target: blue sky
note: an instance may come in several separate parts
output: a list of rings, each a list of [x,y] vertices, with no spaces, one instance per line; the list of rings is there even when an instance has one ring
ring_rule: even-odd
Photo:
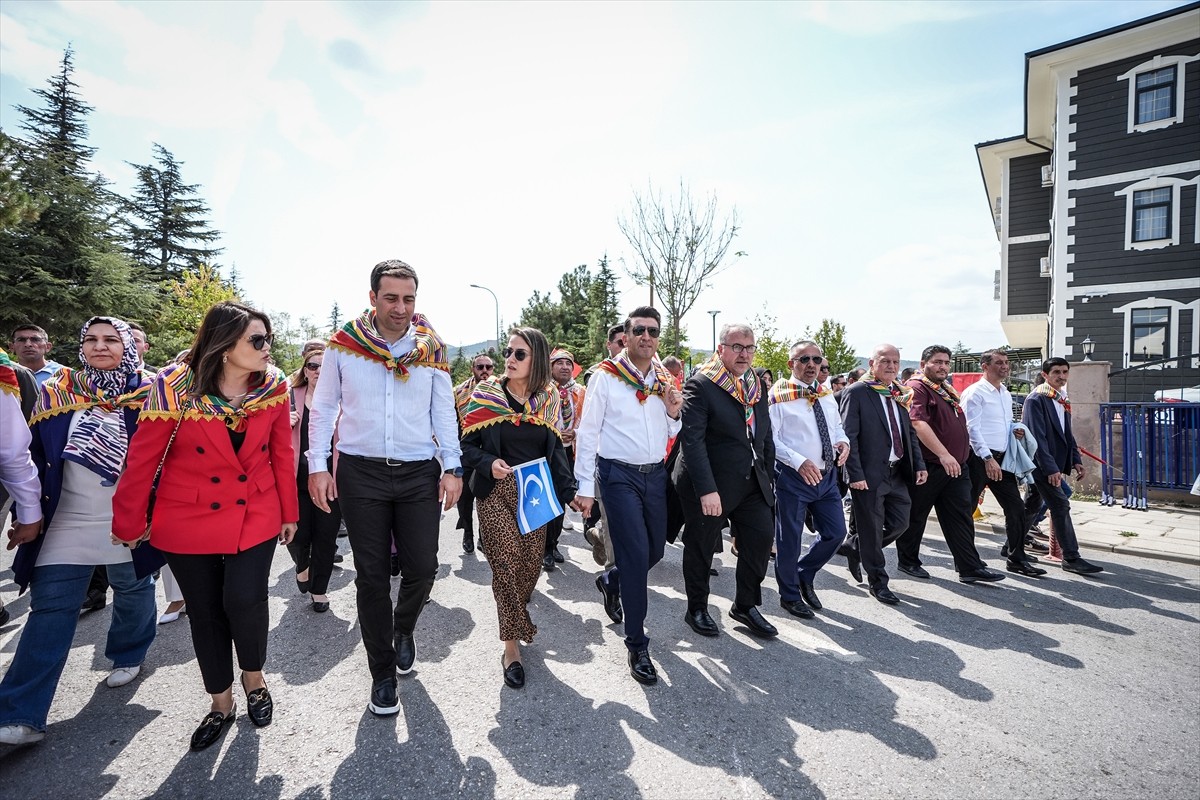
[[[1022,133],[1024,53],[1177,6],[1181,2],[810,2],[582,3],[58,2],[0,2],[0,127],[17,133],[16,104],[28,104],[72,43],[82,97],[96,108],[90,122],[97,167],[123,192],[133,185],[129,162],[148,163],[154,141],[175,153],[187,181],[200,184],[225,248],[222,264],[237,264],[248,299],[267,310],[325,321],[335,300],[346,314],[365,308],[370,266],[386,257],[407,260],[422,275],[418,306],[452,344],[488,339],[495,327],[492,297],[468,284],[492,287],[506,323],[514,323],[533,290],[551,290],[563,272],[607,254],[618,265],[632,255],[616,225],[635,189],[684,181],[739,211],[742,227],[734,248],[749,253],[716,277],[684,322],[696,347],[711,343],[710,309],[720,309],[719,324],[770,313],[788,338],[826,316],[842,321],[859,353],[886,339],[915,359],[926,344],[963,342],[977,350],[1004,342],[991,289],[999,251],[974,153],[975,143]],[[622,274],[623,309],[644,302],[648,293]]]

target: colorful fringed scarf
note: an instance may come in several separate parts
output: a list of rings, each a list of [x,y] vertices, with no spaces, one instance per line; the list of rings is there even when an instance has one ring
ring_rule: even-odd
[[[16,372],[12,365],[15,364],[4,350],[0,347],[0,392],[10,393],[20,399],[20,387]]]
[[[240,408],[236,408],[222,398],[209,395],[193,395],[194,373],[189,364],[181,364],[162,369],[152,383],[140,419],[178,419],[181,411],[187,420],[219,420],[236,432],[244,432],[247,418],[262,410],[288,401],[289,390],[286,375],[276,367],[268,366],[263,383],[251,389]]]
[[[644,403],[653,395],[664,399],[668,389],[674,385],[673,379],[669,372],[657,357],[652,357],[650,371],[655,377],[655,384],[647,390],[644,379],[640,372],[629,359],[627,352],[623,350],[615,356],[600,362],[597,369],[609,373],[635,390],[639,402]]]
[[[382,363],[402,381],[406,381],[411,367],[428,367],[451,372],[447,346],[421,314],[413,314],[412,321],[416,343],[412,350],[398,358],[391,355],[387,341],[377,334],[375,311],[368,308],[359,318],[349,321],[330,339],[329,346],[352,355]]]
[[[886,385],[874,377],[873,372],[867,372],[861,380],[878,394],[890,396],[907,410],[911,405],[913,393],[912,389],[901,384],[894,380]]]
[[[466,407],[475,388],[479,383],[474,377],[470,377],[453,388],[455,404],[460,426],[462,425]]]
[[[571,430],[577,426],[581,417],[585,388],[571,379],[565,386],[554,385],[560,399],[560,429],[565,432]]]
[[[696,374],[704,376],[742,405],[747,426],[751,426],[754,419],[754,407],[758,401],[762,390],[762,382],[752,370],[746,373],[750,378],[748,391],[745,381],[729,372],[715,353],[709,360],[696,369]]]
[[[795,382],[790,379],[780,379],[768,390],[768,402],[772,405],[791,401],[803,398],[808,400],[810,407],[815,405],[821,398],[833,395],[832,391],[826,384],[817,384],[818,388],[815,392],[808,386],[802,383]]]
[[[556,391],[548,385],[531,396],[521,412],[514,411],[510,405],[501,378],[494,377],[477,384],[466,407],[463,424],[464,435],[474,430],[484,428],[503,421],[509,421],[516,425],[527,422],[546,426],[561,436],[558,426],[561,402]]]
[[[1034,388],[1035,393],[1049,397],[1062,405],[1066,413],[1071,413],[1071,404],[1068,397],[1065,392],[1061,392],[1056,390],[1047,383],[1043,383]]]
[[[960,416],[962,412],[960,395],[948,381],[937,383],[922,374],[916,377],[924,385],[939,396],[953,408],[956,416]]]
[[[144,381],[134,390],[121,393],[109,393],[90,385],[84,371],[63,367],[43,383],[37,405],[30,420],[31,425],[60,413],[97,408],[106,411],[113,411],[119,408],[141,408],[150,391],[150,384]]]

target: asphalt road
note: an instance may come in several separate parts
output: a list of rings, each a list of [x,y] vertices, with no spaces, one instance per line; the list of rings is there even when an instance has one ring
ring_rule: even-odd
[[[699,637],[685,626],[679,547],[652,572],[649,629],[661,683],[644,688],[629,678],[619,629],[607,622],[592,582],[596,569],[579,533],[563,534],[568,563],[542,580],[530,606],[539,637],[523,651],[528,683],[522,691],[503,687],[489,569],[481,554],[462,556],[451,514],[442,526],[442,571],[416,633],[417,668],[400,682],[401,714],[380,720],[366,711],[370,682],[355,621],[352,568],[334,574],[331,613],[316,615],[296,592],[288,556],[278,551],[271,593],[272,634],[267,674],[277,706],[274,724],[260,731],[242,714],[219,746],[201,753],[188,752],[188,737],[207,709],[185,621],[161,627],[140,679],[125,688],[108,689],[103,649],[110,609],[82,618],[42,744],[0,752],[0,798],[304,798],[713,798],[718,797],[1189,798],[1200,795],[1200,567],[1123,556],[1096,557],[1109,570],[1096,580],[1053,572],[1049,580],[1011,578],[996,585],[959,585],[933,524],[925,547],[931,582],[898,576],[891,583],[904,602],[896,608],[879,605],[836,561],[816,582],[827,610],[812,622],[797,621],[780,610],[772,576],[766,581],[764,612],[782,631],[777,641],[759,642],[726,616],[733,589],[733,556],[722,554],[712,610],[723,632],[716,640]],[[15,618],[0,634],[0,660],[10,662],[29,597],[15,599],[9,571],[0,586]],[[1000,567],[995,538],[979,540],[985,558]]]

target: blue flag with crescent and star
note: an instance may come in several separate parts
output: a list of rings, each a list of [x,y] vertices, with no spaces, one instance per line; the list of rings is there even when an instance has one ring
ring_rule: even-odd
[[[527,534],[541,527],[565,512],[558,500],[554,488],[547,459],[544,457],[515,466],[514,470],[518,491],[518,502],[517,513],[519,530],[523,534]]]

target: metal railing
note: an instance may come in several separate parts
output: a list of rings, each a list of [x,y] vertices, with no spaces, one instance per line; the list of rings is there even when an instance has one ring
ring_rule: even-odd
[[[1149,489],[1189,490],[1200,471],[1200,403],[1178,402],[1174,403],[1106,403],[1100,405],[1101,481],[1101,505],[1115,505],[1117,488],[1121,489],[1123,507],[1144,510],[1148,509]]]

